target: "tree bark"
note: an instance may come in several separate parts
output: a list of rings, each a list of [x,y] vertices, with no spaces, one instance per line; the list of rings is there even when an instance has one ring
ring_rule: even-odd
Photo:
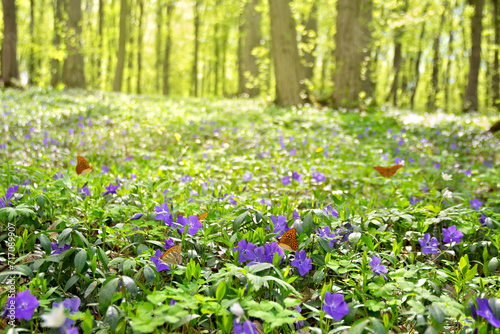
[[[117,62],[115,74],[113,84],[113,91],[120,92],[122,88],[123,77],[123,73],[125,60],[126,49],[127,27],[127,0],[121,0],[120,7],[120,12],[119,35],[119,47],[117,55]]]
[[[1,74],[3,82],[6,87],[19,85],[19,72],[17,60],[17,32],[16,9],[15,0],[2,0],[3,10],[3,17],[4,29],[3,34],[4,36],[2,44],[1,59]]]
[[[56,50],[60,49],[61,37],[61,33],[62,11],[62,5],[61,1],[54,0],[54,35],[53,44]],[[60,68],[60,62],[58,58],[54,57],[51,61],[51,72],[52,70],[51,85],[52,87],[56,87],[59,82],[61,73]]]
[[[136,22],[136,10],[134,0],[131,0],[129,8],[129,21],[130,23],[128,27],[128,47],[127,60],[126,83],[126,92],[131,93],[132,91],[132,84],[134,55],[135,46],[134,45],[134,34],[135,30],[132,23]]]
[[[157,1],[156,22],[156,35],[155,39],[156,45],[156,59],[155,68],[156,70],[155,91],[160,91],[161,87],[162,65],[162,57],[163,53],[162,48],[162,41],[163,35],[162,37],[163,27],[163,7],[164,3],[160,0]]]
[[[97,68],[98,72],[97,74],[98,86],[102,88],[101,84],[102,78],[102,62],[101,60],[103,56],[103,36],[104,14],[104,2],[103,0],[99,0],[98,5],[98,20],[99,48],[99,53],[97,63]]]
[[[361,73],[364,54],[363,49],[369,48],[370,37],[367,18],[371,17],[372,4],[371,0],[338,0],[337,4],[336,41],[336,47],[335,51],[336,61],[336,69],[333,79],[335,86],[332,96],[335,106],[349,106],[358,102],[360,93],[363,85],[361,78]]]
[[[398,99],[399,76],[400,70],[402,63],[402,50],[401,52],[402,45],[400,39],[402,35],[402,31],[398,29],[395,39],[396,40],[395,45],[394,53],[393,66],[394,76],[389,95],[387,97],[386,102],[393,98],[393,106],[396,107],[398,103],[397,97]]]
[[[238,36],[237,54],[238,60],[237,66],[238,74],[238,88],[237,95],[243,95],[245,87],[244,74],[244,34],[246,27],[246,19],[245,14],[247,9],[245,5],[241,11],[239,15]]]
[[[499,0],[492,0],[493,4],[493,10],[494,32],[495,43],[494,56],[493,72],[492,81],[492,92],[493,106],[498,109],[500,109],[500,73],[499,55],[500,41],[500,6]]]
[[[422,23],[421,31],[419,41],[419,47],[416,58],[415,63],[414,71],[415,73],[415,81],[413,86],[412,89],[410,101],[410,108],[413,109],[414,107],[414,103],[419,82],[420,76],[420,69],[419,71],[422,52],[422,48],[423,40],[425,33],[425,28],[426,22],[425,19]],[[425,15],[426,10],[423,11],[424,15]]]
[[[82,20],[82,15],[81,0],[69,0],[68,13],[68,19],[67,23],[68,27],[68,32],[66,40],[67,57],[66,57],[63,68],[62,81],[69,88],[84,88],[86,85],[84,71],[84,61],[82,52],[81,39],[82,28],[81,24]]]
[[[440,65],[440,58],[439,54],[440,44],[440,40],[441,34],[445,19],[445,15],[447,11],[448,4],[446,0],[444,6],[443,12],[441,16],[440,22],[437,34],[434,40],[433,47],[434,56],[433,57],[433,67],[431,83],[431,92],[429,95],[427,106],[428,109],[436,109],[436,99],[439,92],[439,82],[438,78]]]
[[[35,82],[35,61],[34,48],[35,40],[36,40],[34,35],[35,31],[34,32],[35,22],[35,9],[34,0],[30,0],[30,22],[29,26],[30,40],[29,54],[28,65],[28,84],[31,85]]]
[[[193,55],[192,78],[192,93],[196,98],[198,95],[198,60],[199,38],[199,33],[200,21],[199,12],[200,0],[195,0],[194,9],[194,48]]]
[[[481,55],[481,46],[482,24],[482,12],[484,4],[484,0],[471,0],[474,6],[474,14],[471,20],[471,43],[472,41],[471,53],[469,59],[469,70],[467,87],[465,92],[463,108],[464,112],[478,111],[478,99],[477,95],[478,85],[478,79],[480,67]]]
[[[139,15],[138,26],[137,49],[137,85],[136,90],[137,94],[141,94],[141,84],[142,66],[143,40],[142,21],[143,17],[144,5],[143,0],[138,0],[139,4]]]
[[[243,81],[244,87],[243,91],[250,97],[254,97],[260,94],[260,88],[258,82],[259,70],[257,62],[257,57],[252,54],[253,49],[260,46],[261,35],[260,32],[261,14],[255,8],[260,4],[260,0],[251,0],[247,3],[246,14],[246,20],[245,27],[246,32],[243,61],[244,63],[244,76]]]
[[[314,53],[316,49],[317,43],[317,33],[318,29],[317,12],[317,1],[313,1],[311,7],[309,14],[307,18],[304,23],[305,30],[302,39],[302,45],[304,65],[304,79],[308,80],[312,83],[313,77],[316,57]]]
[[[295,106],[302,103],[301,92],[301,65],[298,52],[297,39],[297,33],[289,5],[289,0],[269,0],[269,4],[271,27],[272,52],[276,85],[276,104],[282,106]]]
[[[219,96],[219,75],[220,53],[220,38],[219,33],[220,29],[219,22],[216,22],[214,26],[214,34],[213,38],[214,42],[214,94],[215,96]],[[220,5],[220,1],[216,1],[216,10],[218,9]]]
[[[167,16],[166,21],[167,19],[166,25],[167,31],[166,33],[165,52],[163,63],[163,95],[169,95],[170,91],[169,79],[170,59],[171,52],[172,36],[172,31],[171,26],[174,7],[174,4],[171,0],[167,5]]]

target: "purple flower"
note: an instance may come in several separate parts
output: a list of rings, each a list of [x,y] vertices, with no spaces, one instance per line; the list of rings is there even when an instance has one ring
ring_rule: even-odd
[[[62,179],[63,177],[63,173],[60,173],[59,176],[56,172],[52,178],[55,180]]]
[[[187,218],[186,218],[181,215],[177,215],[177,220],[178,230],[181,235],[185,230],[185,226],[188,226],[188,233],[192,236],[194,236],[198,230],[202,228],[203,226],[196,215],[191,215]]]
[[[308,258],[307,259],[307,254],[305,250],[301,250],[300,252],[296,252],[295,257],[295,259],[290,263],[294,266],[299,270],[299,275],[304,276],[308,271],[312,269],[312,259]]]
[[[294,180],[299,183],[302,182],[302,175],[295,171],[295,172],[292,173],[292,176],[293,180]]]
[[[464,173],[465,176],[470,177],[471,177],[472,173],[473,172],[469,169],[470,170],[465,170]]]
[[[20,292],[14,297],[9,297],[6,303],[3,315],[4,317],[13,315],[16,319],[20,319],[31,320],[35,310],[40,304],[36,297],[32,296],[30,290],[27,290]]]
[[[343,317],[349,313],[349,310],[347,304],[344,300],[343,295],[337,293],[332,295],[330,291],[326,291],[324,299],[323,310],[324,311],[337,321],[340,321]]]
[[[270,218],[273,223],[274,229],[273,233],[278,233],[278,236],[280,236],[284,233],[290,229],[287,224],[287,219],[285,216],[279,215],[276,217],[272,214]],[[268,228],[269,230],[269,226],[268,224]]]
[[[250,266],[260,263],[264,263],[267,262],[266,257],[265,250],[264,246],[261,246],[256,248],[251,252],[247,252],[246,256],[248,260],[252,261],[247,265]]]
[[[457,147],[456,143],[451,143],[450,145],[450,149],[455,150],[457,149]]]
[[[82,198],[85,199],[87,197],[91,197],[91,193],[90,190],[86,184],[83,188],[79,189],[79,191],[78,191],[81,196],[82,194]]]
[[[238,242],[238,247],[234,248],[234,251],[238,251],[239,253],[239,262],[242,263],[246,261],[246,260],[250,260],[248,254],[251,253],[253,254],[253,250],[257,246],[250,242],[247,242],[245,238],[242,240]],[[250,255],[250,257],[254,258],[254,255]]]
[[[440,163],[439,162],[435,162],[433,165],[435,169],[440,169],[441,167]]]
[[[438,241],[435,237],[431,237],[429,233],[424,234],[424,238],[420,238],[419,241],[420,245],[422,248],[422,252],[425,254],[434,254],[438,253],[439,249],[438,248]]]
[[[108,166],[104,165],[102,165],[101,172],[102,175],[107,174],[109,171],[110,170]]]
[[[476,210],[476,211],[480,209],[483,205],[483,203],[479,200],[475,198],[472,200],[470,200],[470,203],[471,209]]]
[[[224,200],[225,200],[230,204],[235,206],[237,205],[237,201],[234,199],[233,195],[230,195],[226,193],[225,195],[224,193]]]
[[[164,202],[161,206],[155,206],[155,210],[157,213],[156,217],[155,215],[155,220],[163,220],[165,225],[173,226],[173,218],[171,212],[169,208],[168,203]]]
[[[164,263],[160,258],[161,258],[163,254],[161,250],[159,249],[157,249],[155,253],[155,256],[152,256],[151,259],[152,261],[156,266],[157,271],[160,272],[164,270],[166,270],[170,271],[170,266],[168,263]]]
[[[258,334],[258,332],[256,329],[255,325],[252,321],[248,320],[242,323],[241,325],[239,317],[234,319],[233,326],[233,333],[236,334]]]
[[[420,188],[422,192],[426,192],[429,191],[429,187],[426,185],[424,185]]]
[[[389,159],[387,154],[384,154],[381,156],[384,161],[387,161]]]
[[[427,138],[423,138],[422,140],[421,138],[421,144],[425,144],[429,141],[428,140]]]
[[[398,142],[399,147],[400,146],[404,145],[405,142],[404,139],[400,139]]]
[[[56,255],[68,250],[72,247],[71,246],[65,244],[61,246],[57,243],[55,242],[51,242],[51,247],[52,251],[51,255]]]
[[[281,181],[284,186],[286,186],[291,183],[291,179],[290,176],[286,175],[288,176],[284,176]]]
[[[317,183],[321,183],[325,181],[326,177],[324,176],[326,175],[317,171],[313,171],[312,173],[312,177]]]
[[[396,157],[395,160],[395,164],[402,164],[404,161],[405,160],[398,157]]]
[[[482,299],[480,298],[476,298],[477,306],[478,304],[478,308],[477,311],[474,304],[471,305],[471,309],[473,316],[478,315],[482,317],[487,320],[493,326],[497,328],[500,328],[500,318],[496,318],[494,313],[492,311],[487,298]]]
[[[452,242],[459,243],[464,235],[460,230],[457,230],[457,228],[454,224],[447,229],[445,228],[442,229],[443,233],[443,241],[444,243],[448,243]]]
[[[140,219],[143,215],[143,213],[136,213],[129,219],[132,220],[136,220]]]
[[[192,177],[186,174],[182,177],[181,177],[180,181],[184,183],[191,182],[193,180]]]
[[[126,162],[133,160],[133,158],[129,156],[128,155],[125,159]]]
[[[488,168],[493,168],[492,163],[492,161],[490,160],[485,160],[483,163],[484,166]]]
[[[384,273],[386,273],[389,271],[388,270],[385,265],[381,264],[381,259],[374,255],[373,254],[372,259],[369,263],[373,273],[377,276],[381,275],[383,276],[386,281],[387,279],[387,278]]]
[[[263,205],[266,205],[271,206],[272,204],[271,200],[267,200],[263,198],[262,198],[259,203]]]
[[[300,328],[304,327],[304,321],[302,320],[300,321],[298,321],[294,324],[296,324],[296,330],[298,330],[300,334]],[[301,313],[302,309],[298,305],[295,307],[295,311],[299,313]]]
[[[294,209],[292,214],[293,220],[300,220],[300,216],[298,212],[295,210]]]
[[[69,314],[71,315],[77,312],[79,312],[79,307],[81,303],[81,300],[77,297],[73,297],[75,298],[66,298],[62,303],[62,304],[65,308],[69,310]],[[75,320],[72,319],[68,317],[67,316],[64,325],[65,329],[63,328],[59,328],[60,332],[63,334],[67,333],[64,329],[68,330],[75,324]],[[60,304],[56,302],[53,303],[53,308],[57,308]]]
[[[246,183],[247,182],[251,181],[253,176],[251,172],[247,171],[243,174],[243,179]]]
[[[278,253],[279,257],[281,257],[280,264],[283,260],[283,258],[285,254],[283,249],[279,247],[277,242],[273,242],[264,246],[265,250],[265,257],[266,261],[272,264],[274,259],[275,254]]]
[[[411,206],[412,204],[412,206],[416,204],[420,201],[418,198],[411,196],[409,200]]]
[[[296,154],[296,149],[295,148],[291,148],[289,152],[290,157],[291,156],[295,156]]]
[[[330,204],[328,204],[326,208],[323,208],[323,210],[329,218],[330,216],[332,217],[339,218],[339,215],[336,209],[332,208]]]
[[[7,145],[6,147],[6,144],[0,144],[0,149],[6,149]]]
[[[116,192],[119,187],[119,185],[116,185],[116,186],[111,183],[110,182],[109,186],[105,187],[106,191],[104,192],[103,192],[102,196],[105,196],[109,194],[114,194],[118,193]]]
[[[1,197],[0,198],[0,208],[3,208],[8,206],[12,204],[10,201],[10,200],[19,189],[19,187],[18,185],[14,185],[14,186],[8,188],[5,195]]]
[[[482,214],[480,219],[479,217],[479,222],[480,222],[482,227],[483,227],[487,226],[486,222],[488,218],[488,217],[483,214]]]
[[[319,228],[318,228],[317,232],[319,235],[319,237],[329,242],[329,245],[331,249],[338,240],[337,235],[332,231],[331,230],[329,226],[325,226],[323,229]]]

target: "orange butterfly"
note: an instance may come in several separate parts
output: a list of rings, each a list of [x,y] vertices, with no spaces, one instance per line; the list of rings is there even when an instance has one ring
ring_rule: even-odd
[[[381,176],[386,177],[390,177],[394,175],[397,171],[398,170],[404,166],[399,164],[391,167],[385,167],[377,166],[373,167]]]
[[[202,213],[198,216],[198,220],[201,222],[202,222],[207,218],[208,214],[208,212],[204,212]]]
[[[297,240],[296,234],[296,230],[295,228],[291,228],[291,229],[284,233],[280,240],[279,239],[278,245],[280,248],[291,251],[297,251],[298,249],[299,244]]]
[[[76,171],[77,175],[85,174],[90,172],[92,169],[89,164],[83,157],[79,156],[77,158],[77,162]]]
[[[163,255],[161,256],[160,260],[165,263],[178,265],[182,263],[181,246],[179,245],[174,245],[165,251]]]

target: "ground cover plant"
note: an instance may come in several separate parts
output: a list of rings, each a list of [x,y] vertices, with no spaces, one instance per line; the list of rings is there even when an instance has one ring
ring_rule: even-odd
[[[491,333],[500,327],[498,252],[500,248],[498,140],[490,134],[482,136],[479,117],[435,114],[421,121],[424,116],[378,109],[348,111],[307,107],[282,109],[247,100],[172,99],[105,93],[29,90],[22,92],[2,92],[0,116],[0,209],[2,256],[0,303],[3,308],[2,329],[32,332],[109,333],[296,333],[362,332]],[[372,167],[402,165],[391,177],[383,177]]]

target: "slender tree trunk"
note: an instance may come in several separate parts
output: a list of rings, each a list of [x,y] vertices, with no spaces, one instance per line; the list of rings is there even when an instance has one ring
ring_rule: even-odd
[[[439,52],[440,46],[440,39],[445,19],[445,15],[447,11],[448,4],[445,0],[443,12],[441,16],[440,22],[437,34],[434,40],[433,47],[434,54],[433,59],[433,67],[431,85],[431,92],[429,95],[427,106],[428,109],[436,109],[436,99],[439,92],[439,82],[438,78],[439,74],[440,60]]]
[[[143,0],[139,0],[139,12],[137,46],[137,85],[136,90],[137,94],[141,94],[141,85],[142,65],[143,42],[142,20],[143,18],[144,5]]]
[[[499,55],[500,41],[500,11],[499,0],[492,0],[493,4],[493,10],[494,32],[495,45],[494,54],[493,70],[492,83],[492,92],[493,106],[500,109],[500,73]]]
[[[98,73],[97,74],[98,86],[102,89],[103,89],[102,82],[102,62],[101,60],[104,55],[103,50],[103,35],[104,13],[104,2],[103,0],[99,0],[98,5],[99,3],[98,12],[98,30],[99,38],[99,50],[97,64]]]
[[[162,41],[163,35],[162,37],[163,27],[163,7],[164,3],[160,0],[157,1],[156,24],[156,35],[155,39],[156,45],[156,61],[155,68],[156,70],[155,91],[159,92],[161,88],[162,64],[162,57],[163,53],[162,48]]]
[[[125,60],[126,49],[127,27],[127,11],[128,13],[127,4],[127,0],[121,0],[120,5],[120,12],[119,35],[119,47],[117,55],[117,59],[116,70],[113,83],[113,91],[120,92],[122,88],[123,77],[123,73]]]
[[[14,86],[19,86],[19,72],[17,60],[17,33],[16,10],[15,0],[2,0],[3,10],[3,24],[4,22],[3,38],[1,56],[1,76],[5,86],[7,87]]]
[[[402,63],[402,45],[400,39],[402,35],[402,31],[398,30],[396,34],[395,40],[396,40],[395,44],[393,64],[394,77],[392,83],[390,92],[386,99],[388,102],[392,96],[393,99],[393,105],[395,108],[398,104],[398,99],[399,76],[400,70]]]
[[[167,30],[166,35],[165,49],[165,53],[163,65],[163,95],[169,95],[170,91],[169,79],[170,59],[171,52],[172,36],[172,31],[171,26],[174,7],[174,2],[169,1],[167,8],[167,20],[166,25]]]
[[[425,33],[425,27],[426,23],[424,20],[422,23],[421,31],[419,39],[419,47],[416,58],[415,63],[414,71],[415,75],[415,81],[413,86],[412,89],[410,101],[410,108],[414,110],[414,103],[419,82],[420,76],[420,64],[422,53],[422,48],[423,40]],[[424,10],[424,16],[426,12],[426,10]]]
[[[274,63],[276,86],[276,104],[283,106],[295,106],[302,103],[301,92],[301,67],[297,43],[297,33],[289,5],[289,0],[269,0],[269,7],[271,26],[272,52]]]
[[[219,75],[220,53],[220,39],[219,32],[220,28],[218,22],[216,22],[214,26],[214,34],[213,38],[214,42],[214,94],[215,96],[219,96]],[[220,5],[220,1],[217,1],[216,6],[216,10],[218,9]]]
[[[247,3],[246,16],[246,34],[243,60],[244,58],[244,92],[250,97],[254,97],[260,94],[260,88],[258,82],[259,70],[256,56],[252,54],[253,49],[260,46],[261,35],[260,30],[261,14],[255,8],[260,5],[260,0],[251,0]]]
[[[450,20],[450,30],[448,44],[448,59],[446,63],[445,77],[444,81],[445,99],[445,109],[447,110],[449,109],[450,95],[449,89],[450,83],[449,85],[451,70],[451,64],[452,66],[451,58],[453,54],[453,29],[452,20]]]
[[[126,84],[127,88],[126,91],[130,93],[132,92],[132,80],[134,69],[133,65],[134,61],[134,36],[135,28],[131,23],[136,22],[135,18],[136,14],[136,10],[134,0],[131,0],[130,5],[129,11],[130,23],[128,31],[129,37],[128,44],[129,48],[127,56],[127,69]]]
[[[226,69],[227,51],[228,31],[227,25],[224,25],[224,33],[222,37],[221,44],[222,42],[222,65],[221,69],[222,87],[222,95],[225,96],[227,95],[226,80]]]
[[[484,4],[484,0],[470,0],[474,5],[474,14],[471,20],[471,40],[472,44],[470,57],[469,60],[469,70],[467,87],[465,93],[463,108],[463,112],[478,111],[478,100],[477,96],[478,84],[478,79],[480,67],[481,55],[481,46],[482,24],[482,12]]]
[[[305,30],[302,39],[303,47],[304,69],[304,78],[310,82],[312,82],[313,78],[315,63],[315,52],[317,44],[317,37],[318,25],[317,16],[318,2],[313,0],[309,14],[307,18],[304,23]]]
[[[192,93],[196,98],[198,95],[198,73],[199,39],[199,33],[200,21],[199,12],[200,0],[195,0],[194,9],[194,52],[193,56],[192,79]]]
[[[82,51],[81,39],[82,27],[81,25],[82,21],[82,11],[81,0],[69,0],[68,13],[68,34],[66,40],[66,48],[68,54],[64,62],[62,78],[63,83],[69,88],[84,88],[86,85],[84,71],[84,61]]]
[[[30,22],[29,26],[30,42],[29,52],[28,69],[28,84],[31,85],[34,83],[35,75],[35,65],[34,44],[36,43],[36,39],[34,35],[35,33],[34,29],[35,25],[35,9],[34,0],[30,0]]]
[[[246,6],[244,6],[240,12],[239,18],[238,33],[238,41],[237,50],[238,62],[237,66],[238,70],[238,88],[237,95],[242,95],[245,89],[244,68],[244,35],[246,28]]]
[[[335,88],[332,96],[335,106],[348,106],[358,102],[360,93],[363,85],[361,78],[361,73],[364,55],[363,49],[369,48],[370,42],[370,38],[367,18],[371,17],[372,4],[371,0],[338,0],[337,7],[336,38],[335,36],[336,46],[335,52],[336,60],[336,70],[334,76],[334,80]]]
[[[61,33],[62,11],[62,5],[61,1],[54,0],[54,37],[53,42],[55,49],[59,50],[61,41]],[[60,62],[58,58],[54,57],[51,61],[51,72],[52,70],[51,85],[52,87],[56,87],[59,82],[61,73],[60,68]]]

